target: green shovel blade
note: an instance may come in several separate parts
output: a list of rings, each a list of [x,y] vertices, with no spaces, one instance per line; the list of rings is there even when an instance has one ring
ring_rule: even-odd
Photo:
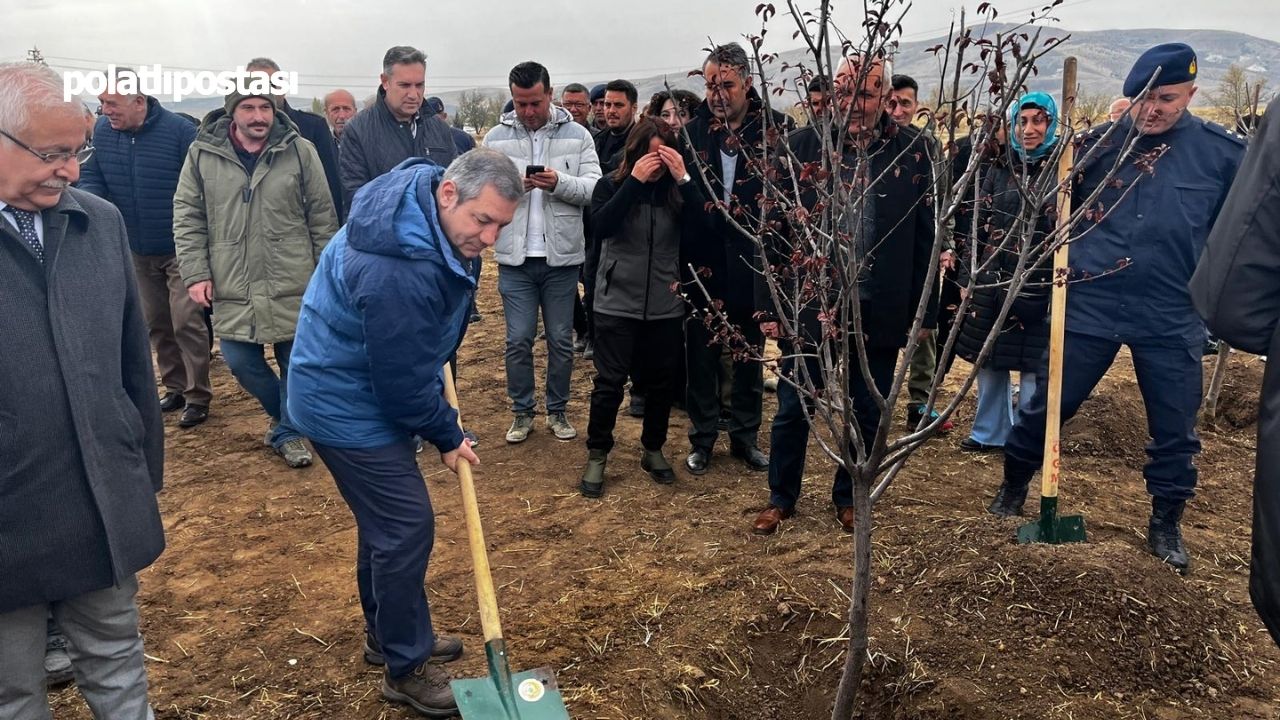
[[[1018,528],[1017,539],[1020,544],[1039,543],[1058,544],[1086,541],[1085,521],[1082,515],[1057,516],[1057,497],[1041,497],[1041,518]]]
[[[493,678],[463,679],[452,680],[451,685],[459,711],[464,720],[570,720],[555,680],[554,673],[548,668],[538,668],[511,675],[510,695],[504,700],[503,693]]]

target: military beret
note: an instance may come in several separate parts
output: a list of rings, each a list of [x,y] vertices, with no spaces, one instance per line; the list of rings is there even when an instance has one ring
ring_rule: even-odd
[[[1165,43],[1151,48],[1143,53],[1134,64],[1123,85],[1123,95],[1132,98],[1138,96],[1152,79],[1158,69],[1159,77],[1155,80],[1156,86],[1172,85],[1187,82],[1195,79],[1197,75],[1197,60],[1194,50],[1188,45],[1181,43]]]
[[[606,92],[606,84],[598,84],[591,89],[589,96],[590,102],[593,103],[603,98]]]
[[[426,98],[423,104],[424,109],[428,115],[437,115],[445,111],[443,101],[437,95]]]

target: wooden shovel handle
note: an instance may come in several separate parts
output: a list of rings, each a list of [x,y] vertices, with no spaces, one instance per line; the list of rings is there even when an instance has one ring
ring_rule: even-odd
[[[463,501],[465,519],[474,572],[481,623],[485,641],[501,640],[502,636],[495,591],[491,574],[470,464],[467,460],[459,457],[456,465]],[[462,419],[450,364],[446,363],[443,369],[445,396],[450,405],[458,412],[458,425],[462,429]]]
[[[1046,406],[1045,440],[1042,470],[1042,496],[1056,498],[1058,494],[1059,476],[1061,465],[1060,443],[1063,352],[1065,333],[1065,318],[1069,269],[1069,246],[1063,242],[1054,253],[1048,376]],[[1059,132],[1060,142],[1064,143],[1057,170],[1058,190],[1055,239],[1065,232],[1072,209],[1071,185],[1068,181],[1074,162],[1074,150],[1071,120],[1077,89],[1077,58],[1069,55],[1064,62],[1061,116],[1058,123],[1065,132]],[[1009,132],[1016,132],[1016,127]]]

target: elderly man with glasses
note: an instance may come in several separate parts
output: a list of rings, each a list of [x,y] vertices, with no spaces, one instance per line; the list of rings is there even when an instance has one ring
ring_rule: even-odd
[[[62,79],[49,68],[29,63],[0,64],[0,308],[0,439],[0,649],[0,718],[49,719],[44,661],[49,613],[66,635],[77,683],[95,717],[128,720],[151,719],[135,595],[138,585],[135,574],[154,562],[165,545],[155,494],[162,485],[164,436],[148,341],[125,225],[112,204],[69,186],[80,178],[80,163],[90,157],[82,105],[63,100]]]

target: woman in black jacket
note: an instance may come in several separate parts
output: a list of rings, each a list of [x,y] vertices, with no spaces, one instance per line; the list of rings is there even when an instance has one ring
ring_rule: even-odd
[[[1056,102],[1045,93],[1028,93],[1011,109],[1009,149],[1004,162],[990,165],[982,182],[978,212],[977,258],[962,257],[959,267],[961,291],[966,293],[973,268],[977,268],[971,304],[960,326],[956,347],[958,356],[975,363],[1005,301],[1009,282],[1014,278],[1027,237],[1009,237],[1009,233],[1026,233],[1025,220],[1028,216],[1021,188],[1039,176],[1057,140]],[[1002,449],[1015,420],[1010,371],[1020,372],[1021,403],[1028,402],[1035,388],[1035,375],[1047,350],[1049,330],[1047,315],[1052,271],[1049,258],[1033,251],[1024,267],[1026,282],[1014,301],[991,351],[977,374],[977,405],[971,434],[960,443],[960,449],[976,453]],[[1030,242],[1038,246],[1052,230],[1051,201],[1039,209]]]
[[[641,467],[658,483],[673,483],[676,475],[661,452],[666,439],[673,391],[672,379],[682,361],[684,302],[679,293],[679,259],[685,208],[700,208],[703,200],[676,146],[676,135],[666,124],[649,117],[640,118],[629,133],[618,170],[598,181],[592,198],[591,226],[601,251],[594,296],[596,379],[591,397],[587,444],[590,456],[579,487],[583,495],[596,498],[602,494],[607,456],[614,444],[613,431],[628,374],[645,388]]]

